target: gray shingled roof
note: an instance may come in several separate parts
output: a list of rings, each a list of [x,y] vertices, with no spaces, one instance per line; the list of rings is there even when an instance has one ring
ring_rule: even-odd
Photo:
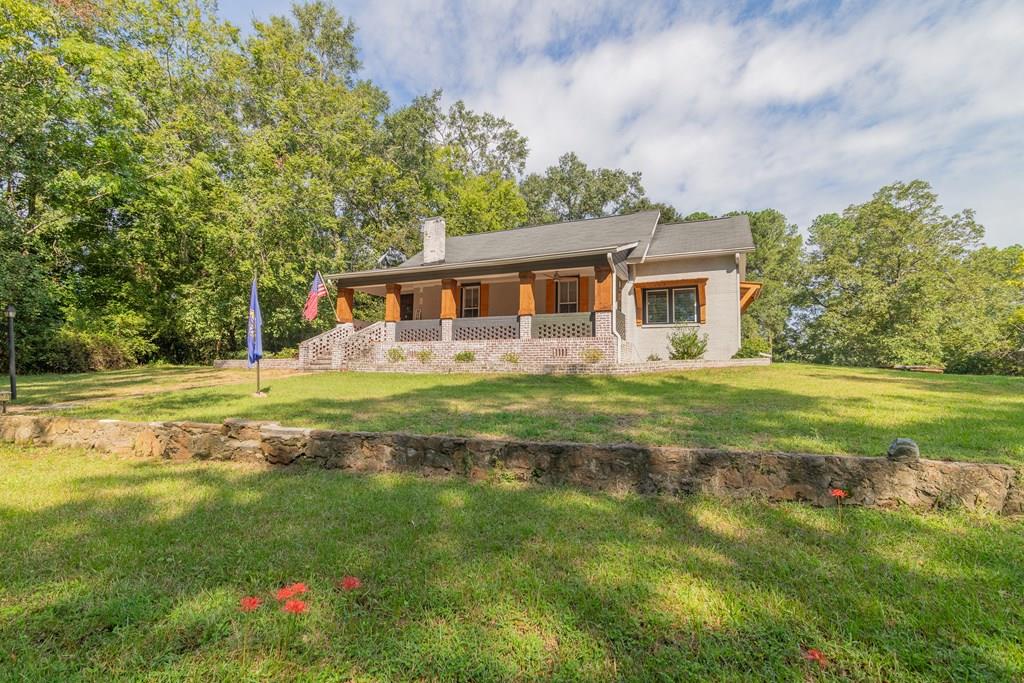
[[[453,265],[493,259],[526,258],[606,247],[613,247],[640,242],[634,253],[643,253],[654,229],[659,215],[657,211],[646,211],[632,214],[517,228],[509,230],[446,238],[444,264]],[[420,251],[397,268],[424,265]]]
[[[647,257],[730,251],[748,251],[754,248],[748,215],[738,215],[730,217],[708,220],[659,225],[647,253]],[[631,261],[643,253],[635,249],[631,255]]]

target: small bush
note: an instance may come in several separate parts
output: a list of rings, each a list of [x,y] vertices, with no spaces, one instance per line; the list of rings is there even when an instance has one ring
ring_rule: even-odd
[[[673,332],[669,338],[669,356],[671,360],[693,360],[702,358],[707,349],[707,338],[698,334],[695,330],[680,328]]]
[[[519,363],[520,359],[519,355],[514,352],[506,352],[501,356],[501,360],[506,363],[515,364]]]
[[[646,360],[649,362],[657,362],[662,360],[662,358],[657,354],[653,353],[648,356]]]
[[[269,359],[293,359],[298,357],[298,347],[285,347],[276,352],[268,354],[265,357]]]
[[[1015,351],[999,350],[987,350],[963,354],[950,354],[945,363],[945,372],[949,374],[1005,375],[1016,376],[1024,376],[1024,350]]]
[[[591,347],[584,350],[581,355],[582,359],[586,362],[592,364],[600,362],[604,357],[604,352],[600,349]]]
[[[405,352],[402,348],[398,347],[392,347],[387,352],[387,357],[390,363],[396,363],[401,362],[406,360],[406,356]]]
[[[429,349],[424,349],[419,351],[415,354],[420,363],[425,364],[429,363],[434,357],[434,352]]]
[[[467,363],[475,361],[475,353],[469,350],[466,350],[456,353],[453,357],[454,362]]]
[[[747,358],[757,358],[763,355],[771,353],[771,346],[768,341],[760,337],[752,337],[744,340],[740,348],[733,357],[738,359]]]

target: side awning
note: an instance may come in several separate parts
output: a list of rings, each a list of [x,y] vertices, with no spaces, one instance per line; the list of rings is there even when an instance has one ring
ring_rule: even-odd
[[[740,311],[745,312],[751,303],[758,298],[763,287],[763,283],[748,281],[741,281],[740,286]]]

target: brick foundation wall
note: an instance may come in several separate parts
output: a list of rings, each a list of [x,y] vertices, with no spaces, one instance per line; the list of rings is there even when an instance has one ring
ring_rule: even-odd
[[[230,419],[221,424],[178,422],[129,422],[36,415],[0,416],[0,441],[55,447],[89,448],[102,452],[170,459],[244,460],[279,465],[305,465],[358,472],[409,472],[429,476],[457,475],[479,480],[497,472],[524,482],[565,485],[600,491],[677,495],[698,493],[731,498],[758,498],[776,501],[799,501],[820,506],[836,505],[827,491],[839,487],[850,493],[844,504],[881,508],[906,507],[916,510],[959,508],[1005,514],[1024,513],[1024,494],[1019,473],[1007,465],[911,459],[722,451],[622,444],[617,445],[513,441],[386,433],[344,432],[284,427],[274,424]]]
[[[600,372],[615,365],[615,339],[611,337],[586,337],[582,338],[513,339],[446,342],[410,342],[404,343],[386,342],[378,345],[366,356],[349,362],[348,369],[358,371],[429,372],[465,372],[498,371],[536,373],[559,372]],[[467,362],[455,361],[456,354],[467,351],[474,353],[474,360]],[[394,361],[388,356],[391,349],[400,349],[405,360]],[[517,362],[510,362],[510,356],[515,356]]]

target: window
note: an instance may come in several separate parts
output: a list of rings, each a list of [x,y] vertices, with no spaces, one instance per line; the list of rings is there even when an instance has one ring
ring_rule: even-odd
[[[462,286],[461,305],[462,309],[460,317],[469,318],[475,318],[480,316],[480,286],[476,284],[474,285],[466,285]]]
[[[557,289],[557,302],[556,309],[558,313],[574,313],[578,311],[578,296],[579,278],[570,278],[568,279],[560,279],[556,281]]]
[[[697,292],[695,287],[684,287],[686,288],[643,289],[644,305],[644,324],[662,324],[694,323],[698,321],[698,309]]]

